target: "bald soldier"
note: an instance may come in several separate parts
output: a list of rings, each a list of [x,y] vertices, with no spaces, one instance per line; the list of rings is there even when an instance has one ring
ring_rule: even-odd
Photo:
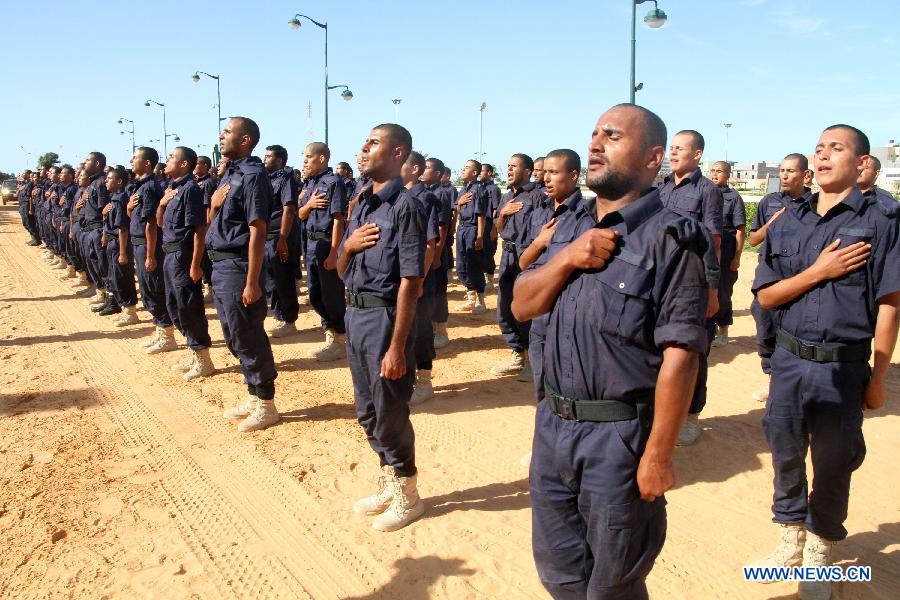
[[[636,105],[617,105],[599,117],[590,142],[587,183],[597,198],[581,203],[570,217],[559,221],[548,250],[516,280],[512,311],[521,322],[549,312],[543,357],[546,392],[537,409],[529,483],[531,496],[533,552],[540,580],[553,598],[639,599],[648,597],[645,580],[664,544],[666,527],[665,494],[676,482],[672,461],[676,440],[687,413],[698,366],[698,355],[707,349],[705,319],[708,291],[702,257],[706,241],[698,223],[664,208],[653,182],[665,156],[666,128],[657,115]]]
[[[733,311],[732,298],[734,286],[738,278],[741,255],[744,243],[746,218],[744,202],[739,193],[728,185],[731,174],[731,164],[724,161],[718,161],[711,167],[710,178],[720,190],[723,198],[723,207],[722,211],[723,223],[720,278],[718,293],[719,309],[714,318],[717,328],[716,338],[712,342],[713,347],[723,347],[727,345],[729,327],[733,322]]]

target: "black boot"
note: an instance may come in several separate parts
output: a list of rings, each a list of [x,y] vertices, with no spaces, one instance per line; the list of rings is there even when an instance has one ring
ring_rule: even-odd
[[[121,313],[122,309],[113,298],[111,294],[107,296],[109,300],[109,304],[97,313],[101,316],[107,316]]]
[[[90,312],[99,313],[109,307],[113,304],[115,304],[112,295],[107,293],[105,296],[105,300],[102,304],[91,307]]]

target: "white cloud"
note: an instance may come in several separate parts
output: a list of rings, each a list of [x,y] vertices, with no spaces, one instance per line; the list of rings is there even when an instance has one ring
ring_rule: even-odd
[[[819,31],[826,20],[808,15],[816,14],[810,10],[802,12],[794,5],[791,4],[780,8],[776,11],[774,17],[776,26],[791,33],[799,35],[808,36],[812,35]]]

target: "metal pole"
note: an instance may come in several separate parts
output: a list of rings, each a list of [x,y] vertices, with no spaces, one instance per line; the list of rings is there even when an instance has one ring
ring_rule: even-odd
[[[167,142],[166,119],[166,109],[164,104],[163,107],[163,120],[164,136],[163,140],[164,144],[164,156],[168,157],[167,156]]]
[[[483,161],[483,113],[484,109],[482,107],[480,110],[480,122],[479,145],[479,162]]]
[[[631,36],[630,48],[631,52],[630,69],[630,83],[629,96],[631,105],[635,103],[635,73],[636,51],[636,8],[637,4],[636,0],[631,0],[632,7]]]
[[[217,139],[219,134],[221,131],[221,105],[220,82],[220,78],[218,77],[216,78],[217,84],[217,105],[218,109],[217,120]]]
[[[729,136],[729,131],[731,124],[725,124],[726,133],[725,154],[725,161],[727,164],[728,160],[728,156]]]
[[[325,35],[325,86],[324,90],[325,98],[325,145],[328,146],[329,140],[329,122],[328,99],[328,88],[329,84],[328,75],[328,34],[327,21],[324,25]]]

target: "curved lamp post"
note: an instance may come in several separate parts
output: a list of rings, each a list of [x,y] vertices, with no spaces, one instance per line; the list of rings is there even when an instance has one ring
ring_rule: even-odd
[[[637,5],[649,1],[654,2],[654,8],[647,13],[643,20],[651,29],[657,29],[663,26],[667,20],[667,16],[665,12],[658,8],[657,0],[632,0],[631,44],[630,83],[630,88],[629,95],[631,104],[635,104],[635,92],[643,88],[643,83],[636,86],[635,81],[636,14]]]
[[[136,149],[135,136],[134,125],[134,121],[124,117],[122,117],[117,120],[118,125],[123,125],[123,130],[119,132],[123,136],[126,132],[131,134],[132,146],[132,155]],[[124,126],[125,121],[131,124],[131,130]]]
[[[162,140],[164,144],[164,156],[167,156],[167,149],[166,144],[168,136],[169,137],[166,133],[166,111],[165,104],[156,101],[151,99],[149,99],[144,102],[145,107],[150,107],[151,103],[156,105],[162,108],[163,116],[163,126],[164,136]]]
[[[353,95],[347,86],[329,86],[328,79],[328,28],[327,23],[321,23],[307,16],[297,13],[288,23],[292,29],[299,29],[301,26],[301,18],[305,19],[317,26],[325,31],[325,78],[324,82],[325,104],[325,144],[328,145],[329,135],[329,117],[328,90],[340,87],[347,88],[341,93],[341,97],[346,101],[352,100]]]
[[[213,75],[203,71],[195,71],[195,73],[192,77],[192,82],[198,83],[201,79],[200,75],[204,75],[215,80],[217,87],[217,107],[218,111],[217,120],[217,128],[216,139],[217,141],[221,130],[221,121],[222,123],[221,111],[220,77],[217,75]],[[213,166],[215,166],[214,162]]]

